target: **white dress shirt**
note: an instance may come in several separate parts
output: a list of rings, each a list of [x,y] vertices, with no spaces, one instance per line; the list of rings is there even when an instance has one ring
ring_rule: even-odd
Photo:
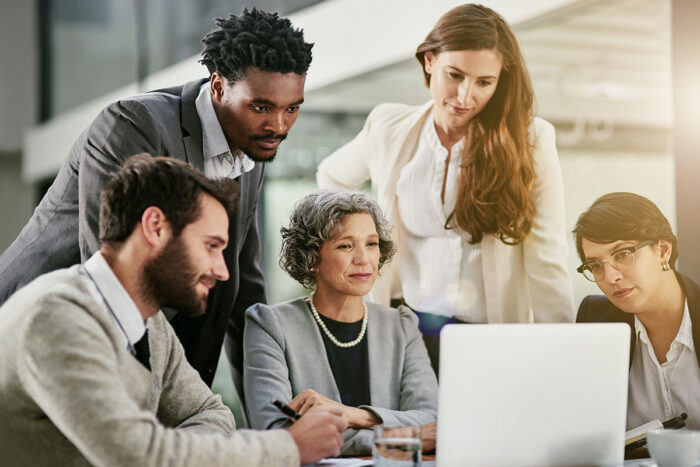
[[[423,126],[414,156],[402,169],[397,186],[398,209],[403,225],[401,236],[405,246],[397,261],[406,303],[418,311],[453,317],[473,323],[486,323],[487,319],[482,269],[481,244],[469,245],[470,235],[457,228],[445,229],[445,224],[456,203],[464,139],[453,146],[449,152],[440,142],[431,113]],[[441,199],[447,154],[451,154],[445,187],[444,205]]]
[[[195,101],[195,105],[202,125],[204,172],[206,176],[212,178],[219,177],[236,178],[242,174],[248,172],[254,168],[255,162],[239,149],[235,155],[231,154],[227,139],[222,129],[212,103],[209,81],[201,85],[199,94]]]
[[[662,364],[658,362],[645,327],[635,315],[635,330],[637,337],[629,379],[627,430],[631,429],[655,419],[665,421],[686,412],[688,416],[686,423],[687,428],[696,430],[700,429],[700,371],[692,334],[692,325],[688,306],[686,301],[684,313],[679,331],[666,355],[666,362]]]
[[[81,276],[90,292],[98,302],[103,305],[122,332],[124,346],[135,356],[133,345],[142,338],[146,330],[146,323],[132,299],[99,251],[98,251],[84,263],[84,270],[80,270]]]

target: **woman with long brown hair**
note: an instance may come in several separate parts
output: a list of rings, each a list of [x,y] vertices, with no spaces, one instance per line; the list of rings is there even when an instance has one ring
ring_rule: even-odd
[[[373,299],[383,304],[399,297],[416,312],[435,370],[438,366],[439,331],[448,322],[488,323],[573,321],[573,308],[570,279],[565,266],[567,250],[562,181],[552,124],[533,116],[533,90],[517,41],[503,17],[482,5],[464,4],[445,13],[415,52],[433,99],[421,107],[382,103],[371,112],[361,133],[322,162],[316,175],[319,186],[355,188],[370,178],[373,192],[385,212],[395,221],[394,238],[399,250],[393,266],[386,269],[372,291]]]

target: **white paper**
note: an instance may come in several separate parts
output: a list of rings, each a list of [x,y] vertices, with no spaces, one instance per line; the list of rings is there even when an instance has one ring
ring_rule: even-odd
[[[647,432],[652,429],[658,428],[662,428],[663,424],[657,419],[655,419],[643,425],[637,427],[630,430],[625,433],[625,439],[627,440],[635,437],[641,434],[645,434]]]
[[[306,464],[312,466],[335,467],[354,467],[373,466],[374,464],[373,459],[347,458],[328,458],[317,461],[315,464]]]

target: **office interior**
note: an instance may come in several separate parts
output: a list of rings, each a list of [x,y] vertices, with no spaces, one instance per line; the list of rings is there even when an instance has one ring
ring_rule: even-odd
[[[267,170],[259,218],[263,240],[263,259],[269,302],[274,303],[307,293],[277,266],[281,229],[294,202],[315,188],[315,168],[322,159],[358,133],[368,112],[381,102],[423,103],[430,98],[413,52],[441,14],[462,2],[446,0],[268,0],[244,2],[239,0],[0,0],[0,220],[0,252],[12,243],[57,172],[74,139],[105,104],[122,97],[206,76],[206,69],[197,62],[201,38],[213,25],[212,19],[255,6],[287,16],[314,43],[314,58],[307,79],[305,101],[299,119]],[[554,123],[565,188],[566,226],[571,231],[578,215],[600,195],[613,191],[632,191],[652,199],[667,216],[679,237],[682,260],[678,269],[700,281],[700,224],[695,207],[700,199],[700,188],[695,179],[700,171],[700,141],[696,127],[700,117],[700,57],[695,50],[700,38],[695,26],[700,16],[700,2],[689,0],[483,0],[510,22],[519,39],[536,94],[536,115]],[[599,289],[574,271],[579,262],[571,236],[567,263],[573,282],[575,303]],[[232,405],[236,403],[226,365],[222,363],[213,387]]]

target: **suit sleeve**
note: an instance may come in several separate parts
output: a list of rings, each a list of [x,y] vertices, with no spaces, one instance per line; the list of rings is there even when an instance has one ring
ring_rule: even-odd
[[[381,419],[383,424],[391,426],[423,425],[435,421],[437,416],[437,400],[438,386],[434,371],[432,369],[422,337],[408,309],[404,307],[399,307],[400,323],[405,340],[403,365],[401,371],[399,410],[393,410],[372,406],[363,407],[373,412]]]
[[[154,325],[161,327],[162,331],[167,337],[166,346],[169,357],[162,379],[162,389],[158,411],[158,418],[167,426],[172,426],[180,429],[206,433],[209,432],[231,434],[235,431],[235,421],[231,412],[223,403],[220,396],[213,393],[187,361],[183,348],[172,328],[161,315],[158,322]]]
[[[245,401],[251,427],[255,429],[266,429],[289,426],[290,422],[271,402],[275,400],[289,401],[293,398],[292,389],[289,377],[289,369],[285,355],[285,345],[284,332],[273,310],[263,304],[256,304],[246,312],[246,320],[244,332],[244,370],[243,374]]]
[[[131,101],[115,102],[104,109],[74,143],[54,182],[17,238],[0,258],[0,305],[16,290],[42,274],[87,260],[99,247],[98,235],[99,199],[101,189],[111,174],[120,167],[126,158],[139,152],[159,153],[160,149],[155,124],[138,102]]]
[[[102,328],[86,313],[77,313],[74,304],[56,300],[36,304],[42,309],[33,317],[23,336],[21,357],[18,363],[20,379],[26,391],[61,432],[86,458],[90,464],[100,466],[140,465],[145,466],[189,466],[298,465],[299,459],[294,441],[288,433],[280,430],[262,433],[243,430],[227,434],[219,427],[208,430],[190,425],[189,429],[173,428],[164,426],[153,413],[141,409],[127,393],[124,380],[117,369],[114,347]]]
[[[80,254],[78,246],[78,161],[74,148],[70,156],[63,164],[55,180],[16,239],[0,256],[0,306],[4,303],[14,292],[42,274],[69,266],[80,262]]]
[[[368,116],[362,129],[352,140],[332,153],[319,164],[316,175],[317,185],[321,188],[355,189],[359,187],[370,178],[369,164],[371,156],[374,154],[372,140],[374,128],[373,122],[377,117],[377,107]]]
[[[117,101],[105,108],[95,120],[76,151],[79,157],[78,195],[79,205],[79,245],[82,262],[88,259],[99,247],[99,207],[101,190],[112,175],[121,168],[126,159],[136,154],[146,152],[152,155],[161,155],[160,129],[155,121],[142,104],[134,100]]]
[[[533,191],[533,196],[536,210],[531,231],[523,243],[524,264],[527,276],[535,322],[572,322],[574,318],[572,284],[566,265],[568,246],[566,234],[563,183],[555,142],[554,126],[540,119],[541,125],[535,126],[538,130],[533,153],[537,177]]]

